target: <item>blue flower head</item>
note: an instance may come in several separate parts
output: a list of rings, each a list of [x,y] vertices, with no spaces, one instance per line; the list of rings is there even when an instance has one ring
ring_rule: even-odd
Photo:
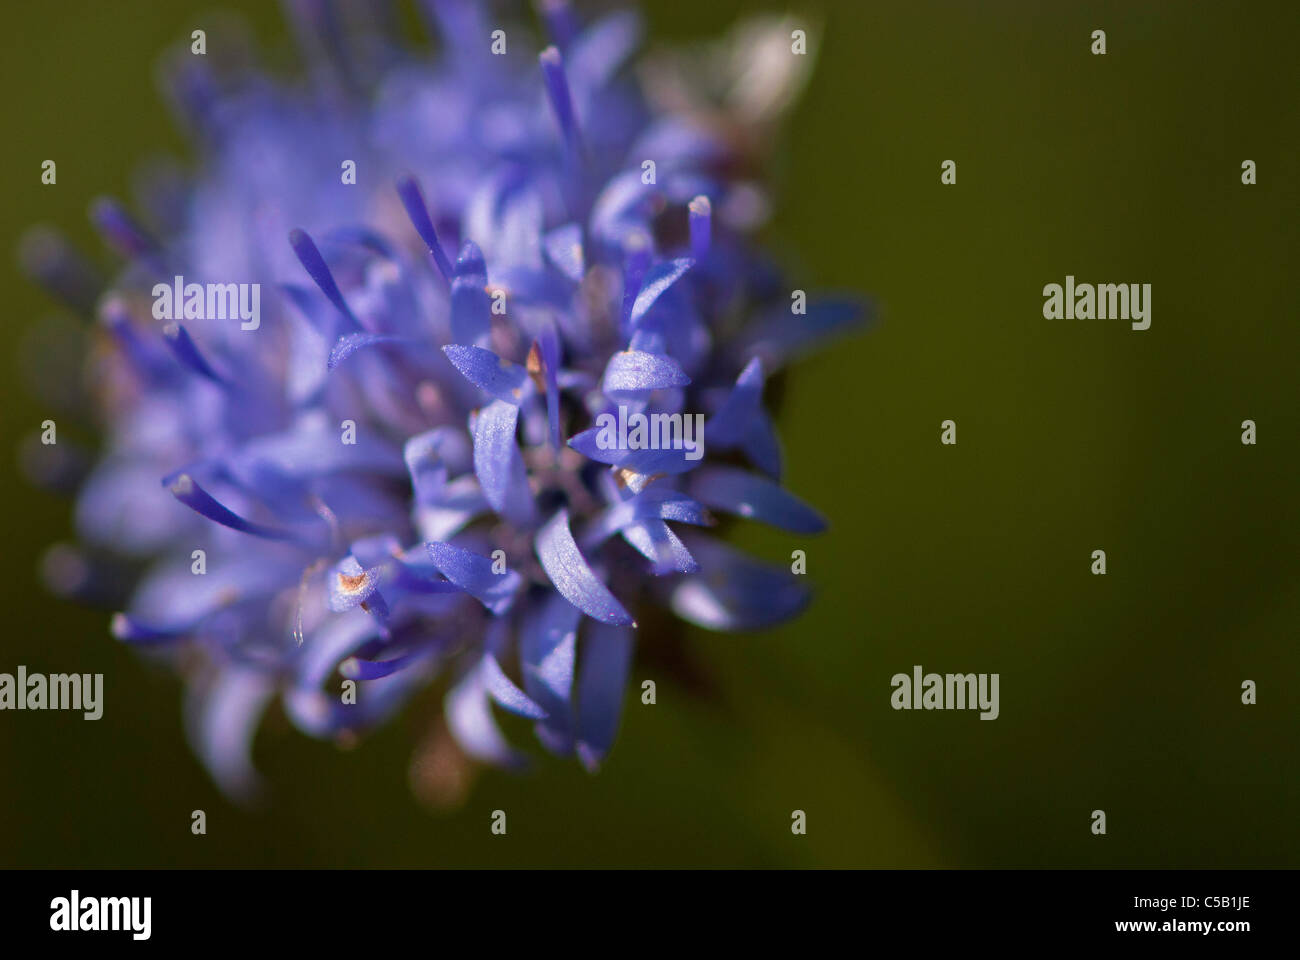
[[[857,321],[854,302],[813,298],[793,313],[790,289],[746,238],[763,203],[747,174],[760,132],[738,106],[701,108],[680,61],[660,66],[658,93],[634,82],[625,64],[638,43],[639,20],[623,11],[583,28],[563,1],[540,5],[552,45],[528,52],[528,29],[493,23],[477,3],[437,0],[427,5],[443,54],[428,64],[374,23],[344,23],[331,3],[291,3],[311,82],[292,87],[249,65],[217,68],[217,57],[182,56],[166,84],[202,158],[191,178],[158,177],[140,219],[112,199],[92,206],[93,223],[126,265],[96,303],[95,385],[104,449],[77,498],[78,535],[145,569],[111,628],[117,638],[176,664],[186,676],[188,725],[196,751],[225,791],[244,796],[256,785],[248,750],[263,709],[277,696],[294,725],[313,737],[336,738],[375,726],[432,683],[444,687],[446,725],[466,755],[513,768],[526,759],[499,731],[495,709],[529,718],[545,748],[596,769],[612,746],[642,611],[657,603],[707,629],[752,631],[798,614],[808,598],[799,576],[740,554],[710,532],[719,515],[738,515],[803,535],[822,529],[820,515],[781,487],[782,453],[763,397],[765,381],[802,348]],[[45,236],[29,260],[38,278],[76,304],[97,294],[72,251]]]

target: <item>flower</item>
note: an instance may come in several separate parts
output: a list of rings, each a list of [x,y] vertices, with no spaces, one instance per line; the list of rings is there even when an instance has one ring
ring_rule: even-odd
[[[313,737],[335,738],[376,726],[429,684],[446,682],[445,721],[462,750],[479,761],[519,768],[527,758],[500,733],[494,708],[530,719],[543,746],[596,770],[614,743],[640,610],[657,603],[710,630],[756,630],[798,614],[809,597],[798,576],[740,554],[708,531],[726,513],[807,535],[823,528],[821,516],[779,485],[783,458],[763,397],[765,380],[808,344],[853,325],[861,309],[851,300],[813,300],[797,315],[775,269],[746,240],[759,205],[744,141],[692,109],[657,106],[622,70],[640,35],[636,15],[620,11],[582,30],[566,3],[542,4],[553,45],[525,54],[527,31],[512,26],[497,35],[476,4],[450,0],[429,4],[446,54],[431,67],[372,24],[340,25],[326,4],[293,4],[313,81],[297,89],[244,65],[224,73],[199,56],[179,60],[167,84],[203,159],[190,181],[160,178],[149,201],[150,229],[113,199],[95,203],[91,220],[127,265],[98,300],[95,381],[104,450],[78,495],[76,522],[84,541],[148,566],[111,628],[117,638],[173,663],[186,674],[188,727],[197,753],[226,792],[247,797],[257,785],[249,748],[263,709],[278,696],[294,725]],[[72,250],[43,234],[28,251],[33,273],[76,305],[93,299],[94,284]],[[64,588],[85,594],[94,577],[61,551]],[[617,415],[624,432],[601,434]]]

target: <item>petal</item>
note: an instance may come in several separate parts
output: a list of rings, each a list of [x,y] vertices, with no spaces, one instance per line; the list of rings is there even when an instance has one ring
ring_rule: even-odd
[[[699,569],[699,565],[679,537],[662,520],[648,519],[624,528],[621,533],[626,541],[652,562],[652,572],[658,576],[674,573],[693,573]]]
[[[572,693],[577,625],[582,615],[561,597],[551,594],[525,621],[521,632],[520,655],[525,688],[532,699],[547,711],[548,717],[536,725],[536,731],[543,744],[551,751],[563,755],[572,750]]]
[[[426,545],[429,555],[434,564],[448,579],[477,599],[494,614],[499,615],[507,611],[512,604],[520,583],[520,576],[507,568],[504,573],[494,573],[494,560],[448,543],[434,542]]]
[[[669,356],[635,350],[625,350],[612,355],[605,369],[603,389],[607,394],[616,395],[621,393],[647,391],[683,386],[691,382],[678,363]]]
[[[662,294],[667,290],[695,264],[692,258],[679,258],[674,260],[660,262],[651,267],[644,279],[632,307],[630,318],[631,325],[635,326],[650,309]]]
[[[743,351],[763,358],[769,369],[775,369],[790,359],[814,349],[827,339],[842,335],[858,327],[864,327],[874,322],[876,310],[873,303],[847,299],[827,299],[808,302],[805,315],[791,316],[788,307],[783,307],[754,324],[742,337],[740,346]]]
[[[626,628],[593,623],[585,632],[578,683],[576,752],[588,771],[595,772],[616,738],[621,714],[627,676],[632,657],[633,632]]]
[[[427,541],[440,541],[448,539],[482,514],[488,512],[490,506],[482,494],[476,476],[469,474],[448,483],[432,502],[419,504],[415,510],[415,522],[421,538]]]
[[[630,615],[593,572],[578,548],[570,531],[567,510],[561,509],[537,534],[535,544],[538,557],[545,571],[559,593],[573,605],[595,619],[608,623],[636,626]]]
[[[649,519],[669,520],[691,524],[709,526],[716,522],[702,505],[682,492],[665,487],[654,486],[607,508],[588,527],[583,536],[583,548],[592,549],[609,536],[633,524]]]
[[[495,400],[479,411],[474,426],[474,467],[484,497],[496,512],[522,526],[531,526],[533,519],[533,502],[522,457],[515,439],[518,408],[502,400]]]
[[[518,769],[527,766],[527,758],[509,746],[492,715],[486,679],[480,663],[468,671],[448,692],[444,701],[444,715],[453,736],[466,753],[482,761],[504,767]]]
[[[691,474],[690,488],[695,497],[704,504],[719,510],[758,520],[776,527],[796,533],[817,533],[825,529],[825,521],[817,512],[767,478],[733,467],[709,466]]]
[[[331,349],[327,362],[328,369],[334,369],[359,350],[378,345],[389,344],[399,344],[409,349],[419,346],[419,342],[406,337],[366,332],[353,332],[340,337]]]
[[[680,617],[708,629],[731,631],[753,630],[773,625],[798,614],[809,601],[809,592],[787,568],[769,566],[713,541],[696,536],[689,543],[700,564],[701,573],[684,579],[674,587],[670,599],[671,607]]]
[[[529,697],[505,674],[495,656],[489,653],[484,655],[482,666],[486,687],[492,699],[505,709],[523,717],[538,720],[547,718],[547,711]]]
[[[443,347],[443,351],[451,362],[464,377],[496,399],[517,406],[525,396],[525,390],[529,383],[528,374],[524,367],[499,357],[495,353],[479,347],[454,344]]]
[[[575,223],[568,223],[551,231],[545,236],[544,245],[547,256],[557,269],[575,283],[581,282],[585,271],[584,256],[581,227]]]
[[[187,699],[187,731],[193,748],[217,784],[226,795],[247,802],[256,794],[260,784],[251,760],[252,742],[263,711],[274,693],[274,685],[269,677],[259,670],[237,665],[228,665],[220,669],[205,690],[192,692]]]
[[[472,241],[466,241],[462,246],[455,268],[451,292],[451,327],[453,340],[458,343],[485,346],[490,338],[490,299],[486,290],[487,276],[485,261],[478,247]]]
[[[761,397],[764,379],[763,363],[755,357],[746,366],[738,378],[735,385],[721,406],[706,425],[706,434],[709,445],[717,449],[726,449],[739,445],[752,420],[761,411]]]
[[[693,447],[655,449],[648,447],[620,448],[616,442],[606,446],[611,437],[601,428],[595,427],[571,437],[567,444],[590,459],[615,466],[629,472],[648,476],[683,473],[694,469],[702,460],[702,436],[692,441]],[[703,428],[696,433],[704,433]]]

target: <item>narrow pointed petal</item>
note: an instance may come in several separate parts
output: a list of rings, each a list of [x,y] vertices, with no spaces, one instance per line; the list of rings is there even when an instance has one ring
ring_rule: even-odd
[[[690,480],[691,493],[702,503],[718,510],[757,520],[794,533],[816,533],[826,529],[825,521],[817,512],[767,478],[734,467],[710,466],[693,473]]]
[[[754,358],[745,367],[732,390],[714,415],[706,424],[706,435],[711,446],[716,449],[730,449],[741,442],[753,419],[761,409],[761,397],[764,379],[763,364],[758,358]]]
[[[656,577],[674,573],[693,573],[699,570],[699,564],[677,534],[661,520],[650,518],[625,527],[621,532],[624,539],[651,562],[651,571]]]
[[[205,689],[192,695],[187,705],[188,733],[194,749],[217,784],[226,795],[246,802],[258,792],[260,782],[251,760],[252,741],[263,712],[274,692],[273,680],[261,671],[229,664],[220,671]]]
[[[527,394],[529,383],[528,373],[524,367],[500,357],[488,350],[474,346],[453,344],[443,347],[443,351],[451,362],[464,377],[497,400],[518,406]]]
[[[451,321],[452,337],[455,343],[487,347],[490,337],[490,320],[491,302],[486,289],[487,277],[486,265],[480,250],[472,241],[466,241],[462,246],[455,268],[451,292]]]
[[[563,755],[572,751],[573,709],[572,696],[577,628],[582,614],[560,597],[552,594],[537,606],[525,621],[521,632],[520,653],[525,688],[531,698],[547,712],[547,717],[536,725],[535,729],[544,746],[555,753]]]
[[[334,369],[359,350],[378,345],[402,345],[407,348],[418,347],[418,342],[409,338],[400,336],[365,332],[356,332],[340,337],[331,350],[327,362],[327,369]]]
[[[695,261],[690,258],[679,258],[656,264],[650,268],[645,277],[631,309],[630,322],[634,326],[640,321],[660,297],[692,267]]]
[[[494,510],[522,526],[532,526],[534,508],[525,468],[515,437],[518,409],[505,401],[496,400],[479,411],[474,428],[474,467],[483,495]]]
[[[702,574],[681,581],[672,591],[670,601],[673,610],[682,618],[705,628],[722,631],[741,631],[765,628],[793,617],[806,606],[810,595],[797,576],[784,567],[769,566],[717,542],[695,536],[689,544],[699,562]]]
[[[502,574],[493,572],[494,560],[447,543],[435,542],[427,544],[427,549],[432,562],[444,576],[475,598],[496,615],[506,612],[513,602],[520,583],[520,577],[516,572],[508,569]]]
[[[587,769],[594,773],[615,741],[621,716],[625,688],[633,650],[633,632],[626,628],[593,623],[584,631],[577,697],[577,755]]]
[[[492,715],[487,685],[483,670],[477,665],[463,676],[448,693],[444,702],[444,715],[453,736],[466,753],[483,762],[520,770],[527,766],[527,758],[509,745]]]
[[[669,520],[708,527],[716,522],[703,505],[682,492],[667,488],[649,487],[637,495],[609,507],[594,520],[584,533],[583,546],[588,549],[593,548],[609,536],[633,524],[649,519]]]
[[[570,280],[575,283],[581,282],[585,272],[584,250],[582,244],[582,231],[579,224],[570,223],[556,228],[547,234],[544,239],[544,248],[551,263]]]
[[[534,701],[505,674],[495,656],[489,653],[484,656],[482,666],[486,687],[493,700],[506,710],[529,719],[540,720],[548,716],[547,711]]]
[[[594,573],[579,550],[570,530],[567,510],[562,509],[538,532],[535,543],[537,555],[545,571],[560,594],[576,607],[601,622],[623,625],[635,625],[630,615]]]

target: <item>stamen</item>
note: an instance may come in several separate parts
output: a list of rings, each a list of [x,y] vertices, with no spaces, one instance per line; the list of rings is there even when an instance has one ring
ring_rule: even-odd
[[[693,258],[698,262],[704,261],[709,251],[711,242],[711,204],[707,196],[701,195],[694,198],[688,205],[690,244]]]
[[[396,184],[397,191],[409,217],[418,234],[425,243],[442,277],[450,284],[454,270],[441,245],[430,217],[419,185],[414,176],[408,174],[399,178]]]
[[[295,229],[290,232],[289,242],[300,262],[311,278],[333,306],[357,329],[361,329],[361,325],[345,301],[332,274],[311,237],[303,229]]]
[[[159,246],[119,202],[109,197],[101,197],[93,202],[90,209],[90,219],[108,245],[126,259],[133,260],[140,259],[160,274],[166,272],[159,254]]]
[[[151,344],[147,344],[137,334],[124,301],[115,296],[105,301],[101,309],[101,320],[138,376],[145,380],[154,380],[167,377],[173,370],[163,354]]]
[[[153,627],[139,621],[121,612],[113,614],[110,625],[111,634],[117,639],[139,645],[152,645],[168,643],[181,639],[186,635],[185,631]]]
[[[37,227],[27,232],[21,240],[19,257],[23,268],[54,296],[58,297],[83,314],[91,314],[102,287],[102,282],[93,267],[66,239],[60,232],[48,227]]]
[[[301,541],[300,537],[293,532],[248,521],[228,509],[209,494],[188,474],[183,472],[173,477],[164,479],[164,484],[172,495],[179,501],[207,518],[232,529],[265,539],[276,540]]]
[[[545,49],[539,56],[547,94],[567,145],[572,156],[576,160],[583,155],[583,145],[575,114],[561,54],[554,45]]]
[[[580,31],[580,23],[570,3],[566,0],[539,0],[540,11],[548,31],[555,41],[556,46],[561,50],[567,50]]]
[[[219,385],[228,386],[230,382],[215,371],[204,357],[185,328],[178,323],[170,322],[163,329],[164,338],[175,356],[185,367]]]

